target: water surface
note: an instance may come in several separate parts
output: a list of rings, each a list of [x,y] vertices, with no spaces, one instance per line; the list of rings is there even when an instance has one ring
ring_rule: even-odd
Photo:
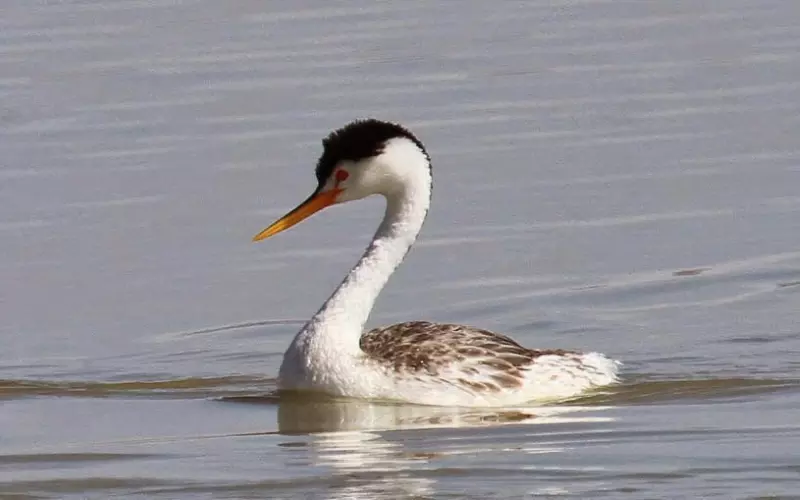
[[[800,357],[800,150],[797,139],[800,112],[800,7],[791,2],[566,0],[546,3],[288,3],[143,0],[39,2],[7,0],[0,16],[0,230],[0,495],[9,498],[500,498],[788,498],[800,493]],[[414,407],[384,403],[279,397],[274,382],[284,347],[358,257],[383,212],[380,199],[337,207],[276,238],[254,246],[250,237],[310,193],[321,136],[352,119],[366,115],[400,121],[417,132],[432,154],[435,176],[433,206],[421,238],[378,302],[370,326],[410,319],[463,322],[509,334],[528,346],[600,350],[625,363],[621,386],[565,404],[486,411]]]

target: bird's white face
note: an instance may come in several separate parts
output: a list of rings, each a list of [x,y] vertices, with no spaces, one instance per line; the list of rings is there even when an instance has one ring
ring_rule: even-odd
[[[358,200],[377,193],[375,184],[374,173],[371,168],[375,166],[374,158],[357,161],[343,161],[338,163],[320,189],[320,194],[335,193],[333,203],[341,203]]]
[[[350,161],[343,161],[338,164],[324,185],[324,190],[335,189],[341,190],[336,199],[338,203],[357,200],[376,194],[388,196],[392,193],[430,178],[430,173],[427,158],[423,152],[410,140],[403,138],[395,138],[387,141],[380,154],[354,162]]]
[[[334,204],[357,200],[376,194],[387,196],[411,183],[419,176],[430,177],[426,156],[413,142],[403,138],[396,138],[388,141],[378,155],[356,161],[344,160],[337,163],[325,180],[309,198],[253,238],[254,241],[260,241],[291,227],[324,208]]]

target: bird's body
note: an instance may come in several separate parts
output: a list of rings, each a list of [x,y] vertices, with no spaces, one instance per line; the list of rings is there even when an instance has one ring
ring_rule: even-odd
[[[429,156],[418,139],[399,125],[373,120],[352,122],[323,140],[324,150],[317,167],[318,188],[309,199],[254,238],[259,240],[280,232],[328,205],[380,194],[387,199],[385,217],[363,256],[332,295],[297,335],[286,352],[280,369],[279,382],[281,389],[311,391],[346,397],[386,399],[422,404],[469,406],[498,406],[518,404],[534,400],[557,399],[575,396],[591,388],[615,382],[618,363],[600,354],[553,350],[533,350],[521,346],[508,337],[468,326],[417,321],[398,324],[362,333],[377,296],[415,241],[424,221],[430,204],[432,177]]]
[[[285,389],[314,391],[350,397],[405,401],[420,404],[455,406],[501,406],[572,397],[598,385],[614,382],[616,367],[607,357],[594,353],[586,354],[557,350],[533,350],[524,348],[509,338],[487,331],[461,325],[420,322],[406,322],[372,330],[362,336],[359,343],[360,352],[307,355],[308,351],[292,348],[286,353],[280,375],[281,387]]]

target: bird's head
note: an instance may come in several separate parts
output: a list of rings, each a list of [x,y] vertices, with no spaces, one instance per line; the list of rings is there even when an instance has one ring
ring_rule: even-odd
[[[397,124],[371,119],[355,121],[333,132],[323,140],[323,152],[318,161],[316,169],[317,187],[306,200],[254,237],[253,241],[260,241],[291,227],[324,208],[331,205],[361,199],[374,194],[389,196],[404,189],[422,175],[430,179],[430,164],[428,155],[422,143],[408,130]]]

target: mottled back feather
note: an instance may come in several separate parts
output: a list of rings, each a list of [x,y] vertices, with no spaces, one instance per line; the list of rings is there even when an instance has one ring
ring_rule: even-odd
[[[494,392],[502,390],[519,388],[524,380],[524,373],[539,357],[547,355],[570,356],[578,353],[562,350],[535,350],[523,347],[508,337],[485,330],[454,324],[440,324],[421,321],[412,321],[375,329],[364,334],[360,340],[360,347],[369,358],[398,373],[434,377],[479,392]],[[445,371],[451,376],[443,376]]]

